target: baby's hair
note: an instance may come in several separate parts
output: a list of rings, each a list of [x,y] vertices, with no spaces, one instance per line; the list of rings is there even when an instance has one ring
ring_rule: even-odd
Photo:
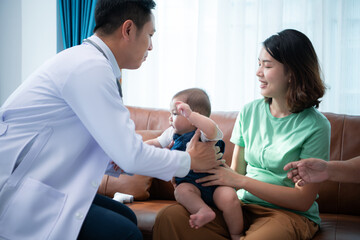
[[[180,91],[173,96],[173,100],[175,98],[180,98],[183,102],[188,104],[192,110],[207,117],[210,117],[211,111],[211,106],[209,97],[205,91],[199,88],[191,88]]]

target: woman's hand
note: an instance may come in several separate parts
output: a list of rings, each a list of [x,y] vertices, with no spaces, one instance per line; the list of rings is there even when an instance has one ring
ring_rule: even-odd
[[[204,186],[223,185],[233,187],[237,189],[240,189],[242,184],[242,179],[246,177],[240,174],[239,174],[233,170],[227,165],[224,162],[223,166],[219,166],[207,171],[201,171],[201,172],[204,172],[213,174],[196,180],[197,183],[202,183],[203,187]],[[200,172],[199,170],[195,172]]]

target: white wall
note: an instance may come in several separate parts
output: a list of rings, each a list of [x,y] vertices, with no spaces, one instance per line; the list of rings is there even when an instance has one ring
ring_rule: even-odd
[[[56,14],[56,0],[22,0],[22,73],[22,82],[39,66],[47,59],[56,54],[57,50],[56,39],[57,41]]]
[[[38,67],[47,59],[57,53],[58,46],[57,45],[57,15],[56,0],[0,0],[0,28],[2,31],[0,42],[0,105],[4,102],[9,95]]]
[[[21,0],[0,0],[0,28],[2,31],[0,38],[0,104],[2,104],[8,96],[21,82],[21,73],[22,69],[21,58],[22,52],[21,35],[22,37],[21,28]]]

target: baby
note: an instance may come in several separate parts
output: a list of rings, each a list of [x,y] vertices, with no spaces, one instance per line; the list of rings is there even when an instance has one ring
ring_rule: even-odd
[[[224,143],[222,140],[223,134],[214,121],[209,118],[211,111],[211,107],[209,97],[203,90],[196,88],[192,88],[178,92],[172,99],[170,107],[171,116],[169,118],[171,127],[164,131],[162,135],[157,138],[146,141],[146,143],[162,148],[170,146],[171,150],[178,150],[185,151],[187,144],[194,135],[198,128],[201,132],[201,141],[217,141],[216,145],[220,147],[220,151],[224,153]],[[175,198],[181,204],[191,213],[189,223],[191,227],[197,229],[212,221],[215,217],[215,213],[210,207],[216,207],[222,211],[232,239],[239,239],[243,230],[243,221],[241,205],[236,193],[235,189],[225,186],[215,186],[205,187],[195,182],[196,179],[209,175],[206,173],[195,173],[191,170],[188,175],[183,178],[175,178],[176,185],[175,192]]]

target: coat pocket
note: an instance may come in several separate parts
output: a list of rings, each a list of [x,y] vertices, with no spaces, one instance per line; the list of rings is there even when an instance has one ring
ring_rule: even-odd
[[[13,198],[0,217],[0,236],[6,239],[47,239],[47,238],[54,227],[64,206],[67,195],[35,179],[26,178],[14,195]]]
[[[0,136],[5,135],[7,131],[8,127],[8,125],[0,121]]]

